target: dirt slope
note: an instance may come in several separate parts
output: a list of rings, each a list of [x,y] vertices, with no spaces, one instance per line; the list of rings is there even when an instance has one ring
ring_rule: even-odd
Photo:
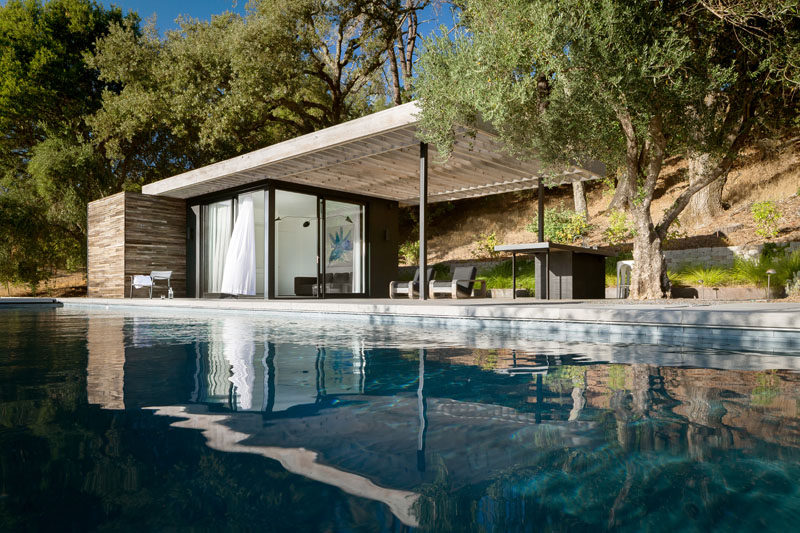
[[[750,207],[755,201],[770,200],[775,202],[783,214],[780,224],[780,232],[775,241],[800,241],[800,142],[793,141],[776,150],[765,147],[751,148],[742,153],[738,164],[730,174],[723,195],[723,202],[727,208],[718,217],[708,220],[689,220],[684,216],[680,218],[681,230],[687,237],[669,242],[669,248],[686,248],[756,244],[764,241],[755,234]],[[522,193],[512,193],[454,202],[454,208],[441,215],[431,224],[433,233],[429,238],[430,261],[466,260],[475,258],[472,252],[475,242],[481,233],[494,232],[501,243],[519,243],[536,241],[536,235],[526,230],[525,226],[533,220],[536,214],[536,191]],[[658,186],[652,212],[660,215],[688,185],[685,160],[674,158],[667,162]],[[608,223],[608,216],[605,211],[613,193],[600,182],[588,182],[587,195],[592,229],[586,239],[587,245],[608,246],[602,234]],[[572,209],[572,187],[568,185],[546,190],[546,208],[562,204]],[[405,222],[402,229],[402,240],[412,240],[411,222]]]

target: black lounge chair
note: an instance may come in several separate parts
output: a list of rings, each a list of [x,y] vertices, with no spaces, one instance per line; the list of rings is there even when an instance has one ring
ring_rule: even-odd
[[[437,281],[431,280],[429,286],[429,293],[433,298],[438,294],[443,294],[448,295],[453,298],[468,298],[472,296],[473,287],[475,282],[481,283],[480,296],[486,296],[486,280],[482,279],[477,279],[477,268],[474,266],[461,266],[455,268],[453,274],[453,279],[450,281]]]
[[[389,294],[390,298],[394,299],[400,295],[404,295],[410,298],[416,298],[419,294],[419,287],[420,269],[417,268],[413,280],[408,282],[402,281],[391,281],[389,287]],[[429,266],[426,270],[426,281],[429,281],[433,279],[433,268]]]

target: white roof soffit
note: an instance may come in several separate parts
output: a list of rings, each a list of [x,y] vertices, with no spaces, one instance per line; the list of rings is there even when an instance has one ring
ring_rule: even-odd
[[[419,109],[415,101],[354,120],[152,183],[143,187],[143,193],[187,199],[268,179],[393,200],[408,205],[419,204],[419,141],[416,136]],[[453,152],[447,162],[441,163],[435,150],[431,149],[429,160],[429,202],[457,200],[536,188],[538,178],[544,178],[546,184],[552,185],[597,179],[605,176],[605,166],[598,162],[558,168],[545,168],[536,160],[519,160],[505,153],[493,134],[479,129],[474,137],[463,133],[457,136]]]

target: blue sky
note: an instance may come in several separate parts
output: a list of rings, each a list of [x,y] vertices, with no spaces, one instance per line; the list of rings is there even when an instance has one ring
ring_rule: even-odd
[[[157,18],[157,26],[161,33],[168,30],[178,28],[174,21],[180,15],[187,15],[202,20],[209,20],[211,15],[229,11],[244,14],[247,1],[217,0],[174,1],[164,0],[117,0],[113,1],[103,0],[102,3],[107,6],[112,4],[121,8],[125,11],[136,11],[143,20],[155,14]],[[441,23],[452,27],[452,17],[450,11],[450,6],[445,5],[436,10],[432,7],[427,8],[420,19],[426,22],[421,28],[421,34],[425,36],[437,29]]]

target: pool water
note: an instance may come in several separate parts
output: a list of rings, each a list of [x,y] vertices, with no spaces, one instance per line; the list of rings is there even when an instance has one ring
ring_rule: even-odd
[[[544,331],[515,332],[372,325],[358,322],[269,318],[237,314],[61,310],[0,312],[0,530],[95,530],[436,531],[621,531],[794,530],[800,522],[800,355],[745,353],[681,346],[593,343],[586,339],[554,340]]]

